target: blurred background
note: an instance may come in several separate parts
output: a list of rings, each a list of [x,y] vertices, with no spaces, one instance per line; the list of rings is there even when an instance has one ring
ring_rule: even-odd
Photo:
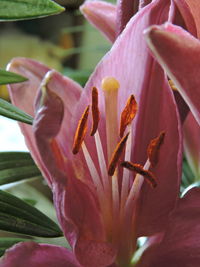
[[[94,28],[88,23],[79,11],[79,6],[85,1],[81,0],[57,0],[55,1],[66,8],[65,12],[58,15],[52,16],[45,18],[13,22],[1,22],[0,27],[0,68],[5,69],[10,60],[15,57],[28,57],[38,60],[52,68],[53,68],[74,79],[83,86],[91,73],[98,62],[110,48],[110,43]],[[11,150],[26,150],[22,135],[19,130],[16,122],[0,116],[0,138],[5,141],[0,146],[0,151]],[[6,86],[0,86],[0,97],[9,100],[9,95]],[[12,127],[13,131],[7,131]],[[110,3],[115,1],[106,1]]]

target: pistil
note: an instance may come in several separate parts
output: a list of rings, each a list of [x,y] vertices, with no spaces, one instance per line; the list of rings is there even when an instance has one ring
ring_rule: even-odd
[[[117,116],[118,112],[118,90],[120,85],[116,79],[112,77],[107,77],[102,80],[102,88],[104,92],[105,102],[105,106],[106,124],[106,128],[107,148],[107,152],[108,160],[110,160],[112,153],[114,150],[117,143],[118,135],[117,137],[118,127],[118,120]]]

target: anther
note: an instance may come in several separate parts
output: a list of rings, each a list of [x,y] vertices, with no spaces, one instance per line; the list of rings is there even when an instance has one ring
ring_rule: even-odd
[[[168,82],[172,90],[177,91],[177,90],[176,86],[175,86],[173,81],[170,79],[169,78]]]
[[[122,138],[124,134],[126,127],[131,123],[135,116],[137,111],[137,103],[134,96],[132,95],[131,95],[128,100],[124,109],[121,114],[120,127],[120,137]]]
[[[157,185],[156,180],[153,174],[153,173],[148,170],[145,170],[142,165],[138,164],[134,164],[130,162],[126,161],[122,163],[121,162],[121,166],[126,168],[139,174],[145,178],[151,185],[154,189]]]
[[[155,167],[158,162],[160,148],[164,141],[165,133],[163,130],[159,135],[159,136],[154,139],[152,139],[147,149],[147,154],[150,161],[152,167]]]
[[[80,120],[79,120],[77,128],[75,134],[74,139],[73,146],[72,150],[73,154],[77,154],[79,151],[81,147],[83,141],[86,134],[87,128],[87,123],[89,111],[89,106],[87,106],[82,115]]]
[[[114,173],[118,162],[121,155],[123,151],[127,140],[129,135],[129,133],[127,133],[120,141],[117,145],[112,155],[108,168],[108,175],[113,176]]]
[[[92,129],[90,135],[92,136],[96,133],[98,126],[98,125],[100,118],[100,114],[98,106],[98,91],[96,87],[93,87],[92,90],[92,116],[93,120]]]

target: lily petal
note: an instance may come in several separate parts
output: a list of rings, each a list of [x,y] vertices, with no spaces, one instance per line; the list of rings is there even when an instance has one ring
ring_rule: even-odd
[[[116,37],[116,6],[112,4],[101,1],[86,1],[80,8],[81,11],[88,21],[92,24],[98,29],[113,43]]]
[[[197,35],[199,39],[200,36],[200,22],[199,11],[198,13],[200,6],[200,2],[197,0],[184,0],[190,9],[193,17],[194,18],[197,30]],[[177,0],[176,1],[177,5],[179,3],[177,2],[181,2]]]
[[[34,116],[34,104],[37,93],[43,78],[50,69],[44,65],[40,63],[30,59],[21,58],[17,58],[12,60],[8,67],[8,70],[15,72],[24,76],[28,78],[28,81],[23,83],[10,85],[9,87],[12,103],[32,116]],[[73,112],[73,108],[78,100],[81,92],[81,88],[78,84],[71,80],[60,75],[59,73],[55,72],[54,76],[51,80],[52,85],[53,89],[52,90],[58,93],[62,99],[65,99],[65,110],[66,108],[65,116],[70,117]],[[22,132],[25,137],[26,143],[34,159],[43,173],[47,180],[50,185],[51,183],[51,179],[46,168],[43,163],[39,154],[38,150],[33,133],[32,126],[26,125],[28,124],[19,123]],[[61,91],[60,88],[66,88]]]
[[[82,267],[77,261],[71,251],[63,247],[56,246],[52,245],[42,244],[38,244],[34,242],[23,242],[19,243],[6,251],[6,253],[0,262],[0,266],[5,267],[17,267],[21,266],[38,267],[53,267],[57,266],[62,267]]]
[[[128,22],[131,18],[138,10],[139,1],[137,0],[118,0],[117,5],[117,24],[116,22],[117,28],[117,35],[119,35],[123,30]]]
[[[166,24],[163,26],[154,26],[147,30],[146,35],[147,41],[151,49],[158,61],[163,67],[166,71],[169,77],[172,79],[183,98],[190,108],[194,116],[200,125],[200,92],[199,94],[200,82],[199,78],[200,76],[199,70],[200,54],[200,42],[188,33],[181,28],[170,24]]]
[[[155,266],[172,267],[180,266],[189,267],[189,266],[198,267],[199,266],[200,258],[199,249],[200,251],[200,240],[199,236],[200,228],[200,224],[198,223],[200,219],[200,214],[199,210],[200,206],[200,188],[193,188],[181,199],[180,199],[176,208],[172,214],[170,218],[169,224],[167,228],[163,239],[161,243],[152,247],[143,254],[141,261],[137,266],[140,267],[151,267]]]
[[[196,37],[198,34],[198,28],[199,28],[198,24],[197,19],[194,15],[191,8],[192,2],[196,2],[192,0],[175,0],[172,3],[175,8],[175,24],[174,21],[171,21],[172,23],[180,26],[187,29],[192,35]],[[181,16],[178,14],[176,13],[179,12],[180,12]],[[182,19],[182,23],[181,21]]]

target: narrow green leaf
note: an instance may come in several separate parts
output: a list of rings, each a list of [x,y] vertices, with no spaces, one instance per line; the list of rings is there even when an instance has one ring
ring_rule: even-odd
[[[15,244],[21,242],[31,241],[31,240],[19,238],[6,238],[2,237],[1,239],[0,237],[0,258],[5,252],[5,250],[9,248]]]
[[[1,230],[34,236],[43,237],[57,237],[62,236],[62,233],[58,226],[50,219],[48,217],[32,206],[18,198],[6,192],[0,190],[0,230]]]
[[[47,16],[59,13],[64,11],[64,8],[57,4],[53,1],[49,0],[0,0],[0,21],[9,21],[27,19],[32,19],[34,18]]]
[[[30,153],[26,152],[0,152],[0,162],[3,161],[7,161],[11,160],[13,161],[18,159],[21,160],[28,160],[33,161],[33,160],[30,155]]]
[[[35,164],[29,153],[25,152],[0,152],[0,185],[6,184],[18,181],[25,179],[35,178],[38,177],[42,177],[41,173]]]
[[[27,80],[27,78],[21,76],[15,73],[6,71],[7,70],[0,70],[0,85],[7,84],[16,83],[23,82]]]
[[[33,120],[33,118],[29,115],[18,108],[14,106],[8,102],[2,99],[0,99],[0,115],[1,115],[8,118],[22,122],[29,124],[32,124]]]

